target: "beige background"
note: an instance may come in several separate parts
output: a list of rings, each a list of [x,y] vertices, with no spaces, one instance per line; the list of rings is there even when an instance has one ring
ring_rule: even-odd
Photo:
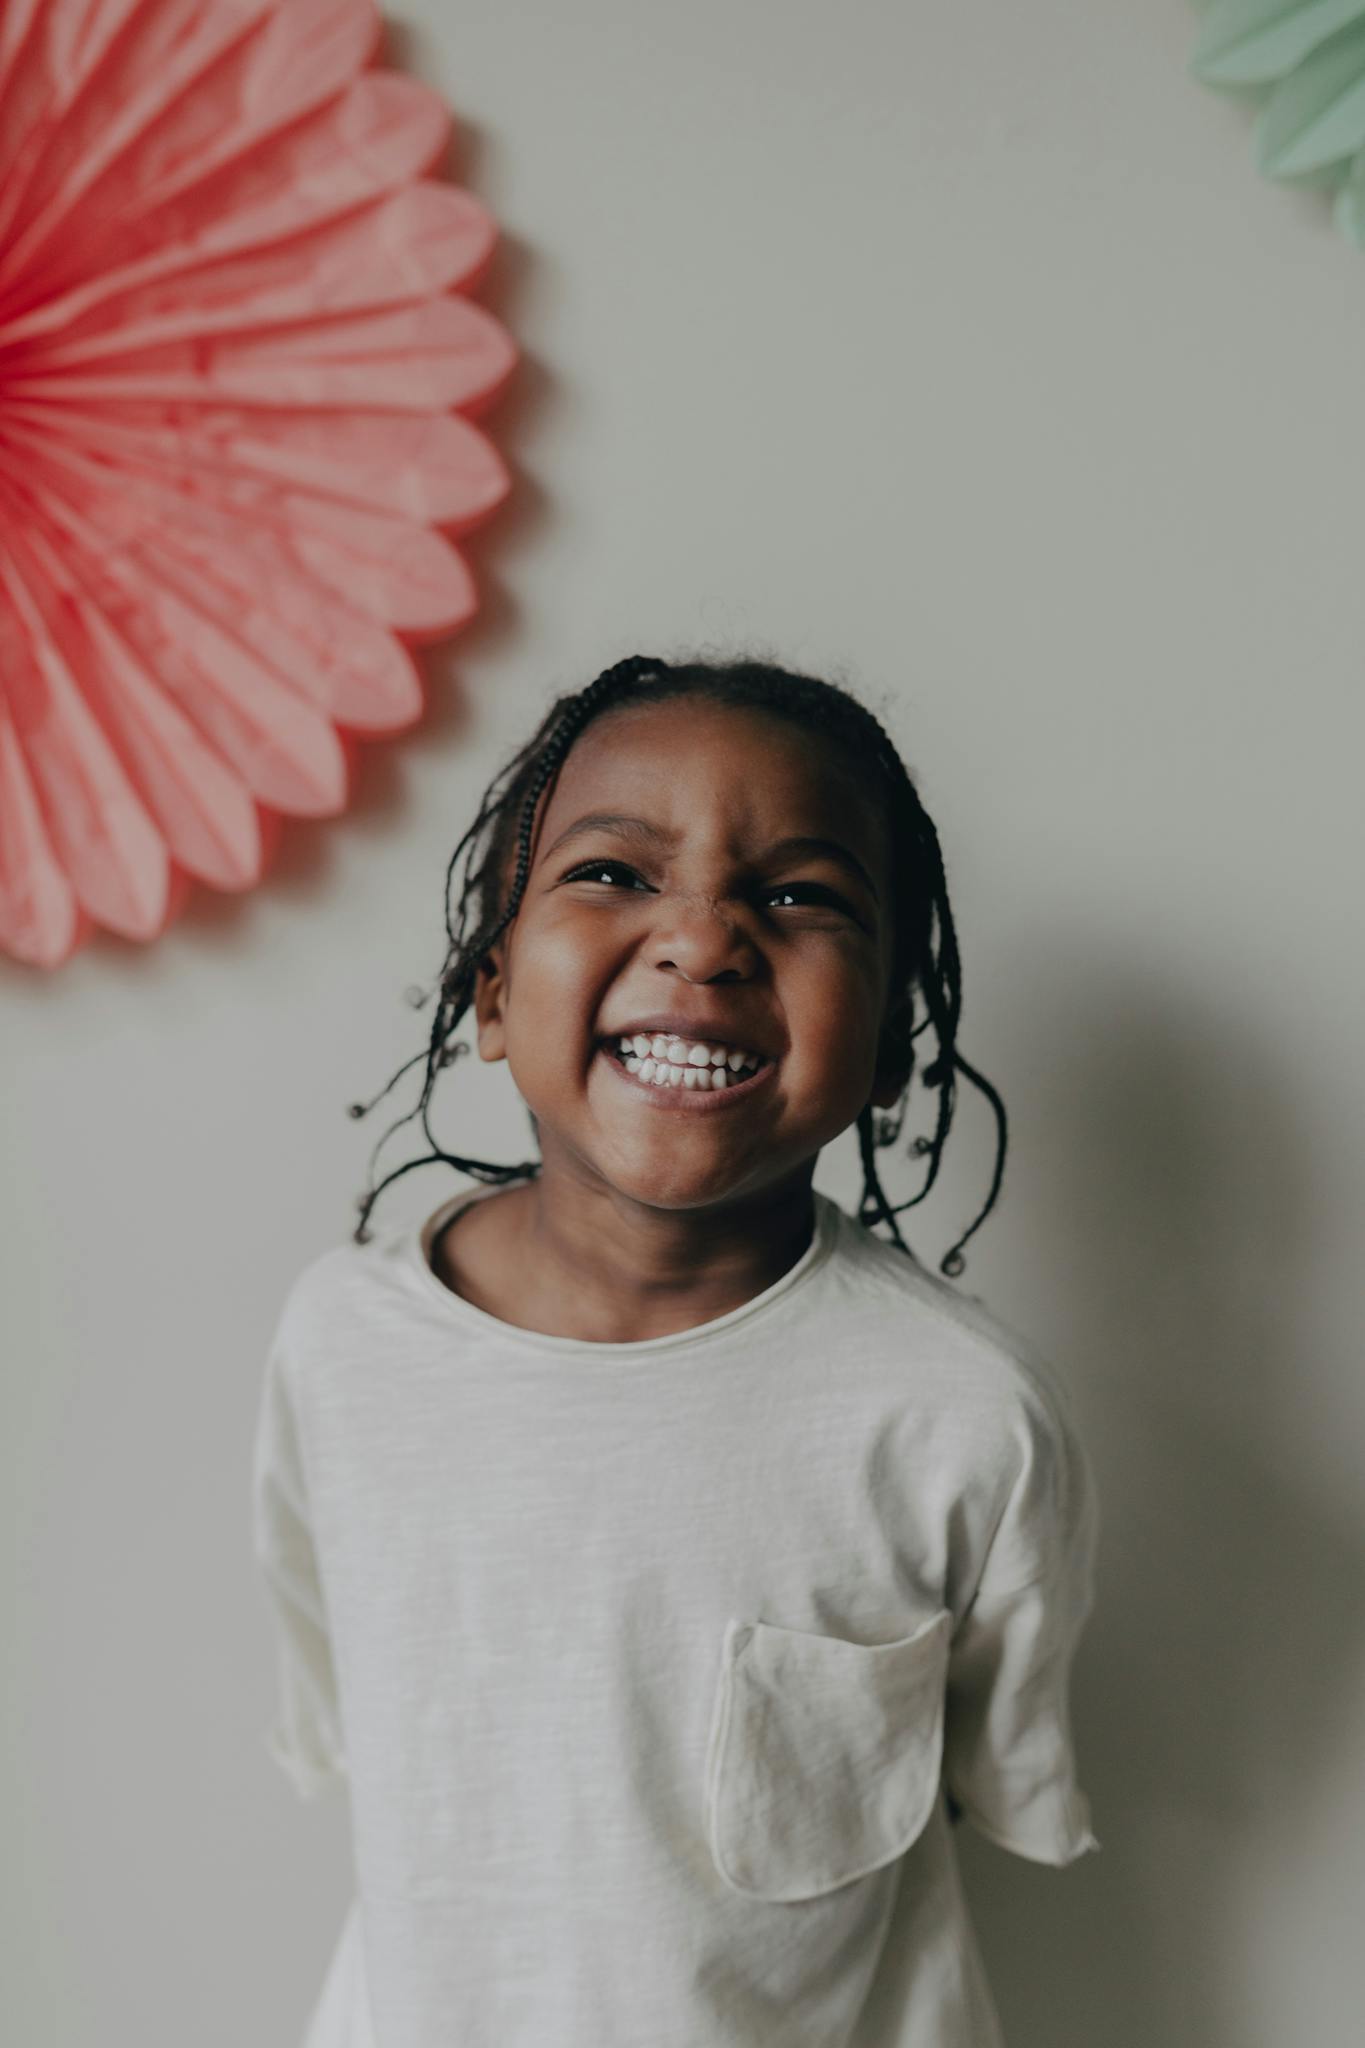
[[[516,390],[490,419],[518,474],[515,500],[472,547],[487,604],[435,673],[426,727],[365,755],[355,808],[342,822],[289,828],[272,883],[243,901],[203,895],[154,949],[100,939],[55,977],[4,971],[3,1482],[12,1511],[4,1595],[3,2036],[53,2048],[296,2048],[350,1889],[344,1800],[300,1806],[260,1742],[274,1699],[267,1615],[248,1549],[247,1461],[264,1347],[286,1285],[304,1260],[346,1233],[382,1113],[356,1126],[343,1105],[380,1087],[426,1029],[401,996],[440,964],[443,869],[485,783],[558,691],[625,653],[754,648],[844,677],[889,718],[941,829],[964,954],[964,1051],[1003,1088],[1013,1121],[1005,1194],[963,1281],[1042,1344],[1075,1394],[1105,1495],[1100,1605],[1076,1672],[1076,1724],[1102,1854],[1058,1873],[967,1840],[963,1866],[1012,2048],[1270,2048],[1357,2038],[1365,1877],[1362,1610],[1360,813],[1365,260],[1335,235],[1323,202],[1257,180],[1247,115],[1187,79],[1193,19],[1183,0],[1150,5],[653,0],[450,7],[428,0],[395,16],[391,55],[443,89],[465,124],[454,166],[506,229],[485,296],[526,350]],[[445,1078],[437,1125],[479,1157],[524,1158],[530,1132],[506,1074],[466,1063]],[[990,1115],[967,1089],[941,1192],[908,1219],[935,1260],[985,1195]],[[375,1219],[424,1216],[462,1182],[430,1167],[389,1192]],[[852,1206],[861,1182],[851,1138],[823,1155],[819,1184]],[[898,1154],[883,1177],[902,1200],[921,1169]]]

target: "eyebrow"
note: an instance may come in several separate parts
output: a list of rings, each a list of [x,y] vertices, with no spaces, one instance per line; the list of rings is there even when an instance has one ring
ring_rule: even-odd
[[[619,813],[595,812],[586,814],[567,827],[544,852],[547,859],[570,840],[595,830],[616,833],[627,838],[635,838],[656,846],[669,846],[676,843],[677,836],[644,819]],[[881,902],[878,891],[864,864],[840,841],[816,835],[791,835],[771,845],[762,858],[768,860],[795,855],[822,856],[845,868],[863,884],[876,902]]]

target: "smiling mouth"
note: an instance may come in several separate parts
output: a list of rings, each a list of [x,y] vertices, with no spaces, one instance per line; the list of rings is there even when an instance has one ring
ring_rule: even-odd
[[[635,1070],[625,1064],[615,1041],[604,1041],[599,1049],[617,1075],[643,1097],[661,1107],[703,1111],[717,1111],[743,1100],[764,1087],[776,1070],[777,1061],[763,1056],[757,1069],[740,1077],[727,1070],[727,1079],[718,1086],[687,1080],[688,1071],[699,1076],[711,1070],[685,1067],[675,1068],[665,1063],[637,1061]],[[637,1070],[640,1066],[652,1065],[656,1074],[661,1063],[668,1078],[661,1081]]]

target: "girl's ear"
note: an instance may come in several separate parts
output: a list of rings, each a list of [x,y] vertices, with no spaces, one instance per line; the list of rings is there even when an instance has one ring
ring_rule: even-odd
[[[907,1084],[913,1069],[913,1052],[908,1034],[913,1024],[913,996],[908,996],[894,1006],[883,1023],[873,1087],[869,1095],[869,1105],[888,1110],[894,1108]]]
[[[499,944],[477,964],[473,994],[479,1056],[486,1061],[492,1062],[506,1057],[504,1014],[506,988],[504,955]]]

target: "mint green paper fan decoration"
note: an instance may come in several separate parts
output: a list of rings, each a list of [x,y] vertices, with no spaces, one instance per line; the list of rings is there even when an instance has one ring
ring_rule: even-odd
[[[1275,181],[1337,188],[1334,210],[1337,225],[1355,246],[1365,248],[1365,0],[1201,0],[1201,17],[1189,71],[1202,85],[1251,100],[1260,108],[1254,133],[1254,161],[1261,174]]]

